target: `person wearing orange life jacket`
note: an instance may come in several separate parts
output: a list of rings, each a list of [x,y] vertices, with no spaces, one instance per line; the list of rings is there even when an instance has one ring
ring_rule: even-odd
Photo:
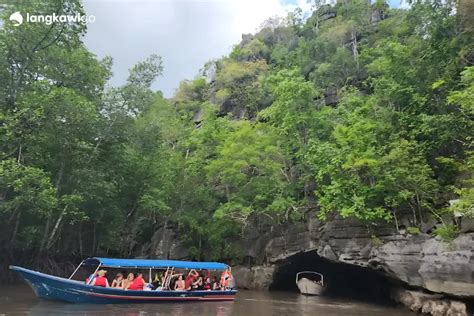
[[[105,275],[107,271],[103,270],[99,270],[97,273],[97,275],[93,280],[91,284],[91,285],[96,286],[105,287],[109,287],[109,284],[107,279],[105,276]]]
[[[144,279],[143,278],[142,273],[138,273],[137,275],[129,285],[126,289],[127,290],[144,290],[146,283]]]

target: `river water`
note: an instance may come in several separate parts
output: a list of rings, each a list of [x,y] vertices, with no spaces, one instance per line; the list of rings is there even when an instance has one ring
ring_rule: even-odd
[[[406,316],[414,314],[402,309],[346,300],[320,297],[308,297],[292,292],[240,291],[235,302],[205,302],[183,303],[129,304],[96,305],[90,304],[74,304],[39,300],[27,285],[7,286],[0,288],[0,315],[106,315],[110,316],[114,315],[137,316],[151,315],[162,316],[167,315],[180,316],[184,315],[215,316],[231,316],[308,315],[332,316],[339,315],[370,316]]]

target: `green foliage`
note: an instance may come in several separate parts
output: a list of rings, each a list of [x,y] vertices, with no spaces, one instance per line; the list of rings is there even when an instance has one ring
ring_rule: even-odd
[[[383,242],[381,239],[374,235],[371,235],[371,240],[372,246],[376,247],[380,247],[383,246],[384,243]]]
[[[436,192],[436,183],[432,179],[432,172],[422,156],[415,151],[416,143],[401,139],[394,131],[397,127],[393,125],[396,114],[391,110],[382,108],[375,104],[374,99],[348,95],[335,111],[339,112],[339,121],[333,125],[329,139],[315,139],[311,141],[309,151],[305,157],[314,172],[319,183],[317,193],[321,207],[320,217],[325,218],[330,212],[337,211],[344,217],[354,217],[364,220],[373,221],[379,219],[390,220],[395,212],[415,208],[430,208],[430,202]],[[414,222],[418,221],[414,214]]]
[[[169,229],[173,229],[195,259],[239,259],[248,252],[240,241],[247,233],[264,234],[276,227],[306,218],[315,209],[320,219],[330,221],[334,216],[354,218],[368,224],[409,219],[409,234],[419,234],[421,224],[433,216],[440,220],[454,216],[473,216],[473,96],[472,37],[468,17],[452,2],[432,4],[416,0],[408,10],[388,9],[385,1],[340,1],[332,7],[315,1],[315,12],[306,19],[300,9],[283,18],[265,20],[257,34],[245,36],[228,57],[207,63],[202,71],[205,76],[182,82],[170,101],[151,89],[152,82],[163,73],[163,60],[155,54],[134,66],[124,86],[105,89],[105,83],[111,74],[111,58],[97,59],[82,43],[85,25],[28,23],[16,28],[7,22],[11,12],[84,13],[78,0],[60,2],[28,1],[5,6],[0,15],[4,22],[0,32],[0,250],[34,252],[38,254],[67,252],[80,256],[102,254],[134,257]],[[445,225],[435,230],[444,240],[451,240],[458,234],[456,226]],[[372,237],[373,246],[382,246],[382,240]]]
[[[268,58],[269,50],[267,46],[258,38],[253,38],[250,42],[246,44],[242,47],[240,46],[236,46],[230,55],[230,57],[239,60],[256,60],[261,59]]]
[[[450,224],[446,224],[436,228],[434,232],[437,236],[441,237],[445,242],[451,242],[456,238],[459,233],[459,232],[458,228],[454,225]]]
[[[14,160],[8,159],[0,162],[0,186],[4,193],[4,198],[0,210],[3,212],[11,213],[23,210],[37,214],[42,217],[46,217],[58,202],[54,194],[54,189],[49,180],[48,175],[38,168],[23,166]]]
[[[215,86],[217,90],[215,94],[217,102],[225,108],[237,118],[243,118],[254,117],[259,110],[266,106],[267,91],[264,84],[265,74],[267,73],[268,67],[265,60],[238,62],[231,59],[227,59],[222,62],[220,71],[217,74],[215,80]]]
[[[448,103],[458,105],[463,112],[467,115],[474,115],[474,67],[466,67],[461,73],[461,82],[460,86],[463,88],[460,90],[451,92],[448,97]]]
[[[177,105],[180,108],[187,110],[196,110],[197,107],[199,107],[199,103],[206,101],[207,93],[209,86],[204,77],[199,77],[192,81],[181,81],[180,85],[173,98],[173,100]]]
[[[454,202],[449,208],[450,211],[454,213],[459,213],[458,216],[465,216],[469,218],[474,218],[474,151],[468,151],[465,165],[460,168],[461,173],[462,171],[463,178],[460,182],[459,187],[454,191],[459,195],[459,199]]]
[[[421,233],[421,231],[419,227],[416,227],[410,226],[408,227],[407,228],[407,232],[412,235],[417,235]]]
[[[20,164],[11,158],[0,162],[0,187],[2,194],[2,201],[0,204],[0,217],[5,219],[5,224],[13,228],[13,230],[3,229],[0,235],[0,240],[8,240],[13,246],[20,247],[28,247],[35,244],[38,234],[34,233],[40,231],[39,223],[49,216],[51,216],[51,212],[58,204],[54,189],[47,174],[40,169],[33,167],[27,167]]]
[[[254,213],[268,211],[274,213],[279,210],[289,208],[286,204],[280,200],[276,203],[275,198],[280,198],[284,192],[284,180],[280,171],[284,166],[284,157],[278,146],[279,141],[274,130],[262,124],[253,125],[247,121],[240,121],[231,125],[230,130],[222,144],[218,146],[215,159],[210,163],[206,169],[210,181],[222,200],[220,207],[215,212],[216,219],[228,216],[244,224],[248,223],[248,217]]]

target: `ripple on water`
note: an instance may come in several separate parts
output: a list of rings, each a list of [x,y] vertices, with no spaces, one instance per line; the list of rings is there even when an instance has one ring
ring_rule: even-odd
[[[8,286],[0,288],[0,315],[85,315],[105,315],[109,316],[116,315],[134,316],[151,315],[161,316],[168,315],[175,316],[192,315],[205,316],[209,315],[222,316],[249,316],[310,315],[333,316],[345,315],[364,316],[403,316],[414,315],[406,310],[346,300],[341,300],[319,297],[304,296],[296,293],[288,292],[240,291],[235,302],[214,302],[180,303],[136,304],[112,304],[108,305],[78,304],[45,301],[37,299],[31,289],[25,285],[19,286]]]

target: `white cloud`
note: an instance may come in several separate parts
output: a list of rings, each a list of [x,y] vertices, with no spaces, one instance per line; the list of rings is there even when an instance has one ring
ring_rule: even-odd
[[[400,0],[400,3],[399,8],[402,9],[408,9],[412,6],[411,5],[407,0]]]
[[[153,53],[163,56],[165,69],[164,76],[158,80],[155,87],[164,91],[166,96],[171,96],[181,80],[193,78],[206,61],[228,54],[232,46],[239,42],[243,33],[254,33],[265,19],[276,15],[283,16],[299,6],[309,11],[309,4],[304,0],[299,0],[297,5],[284,5],[278,0],[229,0],[145,1],[99,1],[85,0],[84,4],[87,14],[96,15],[96,22],[90,25],[85,40],[87,46],[100,57],[111,55],[114,59],[114,77],[111,82],[112,85],[120,85],[125,81],[129,67]]]

